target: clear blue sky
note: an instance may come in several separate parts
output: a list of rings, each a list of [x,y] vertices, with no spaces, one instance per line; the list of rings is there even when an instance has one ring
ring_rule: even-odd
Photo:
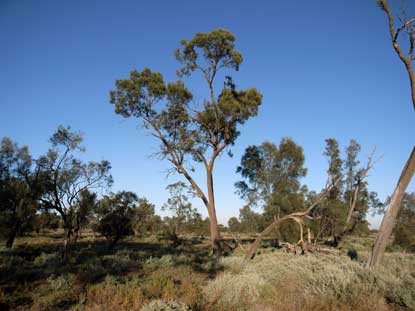
[[[363,146],[362,157],[367,156],[375,145],[384,156],[369,176],[370,189],[378,192],[382,198],[390,195],[414,143],[415,116],[410,99],[408,78],[389,41],[385,16],[375,5],[375,1],[354,0],[296,1],[132,1],[33,0],[29,1],[0,0],[0,137],[9,136],[21,144],[28,144],[35,157],[48,149],[47,139],[59,124],[68,125],[85,133],[86,158],[93,160],[107,159],[112,163],[115,182],[113,190],[127,189],[147,197],[159,207],[167,198],[166,185],[177,180],[177,176],[165,178],[166,164],[148,156],[157,149],[156,143],[141,130],[137,129],[135,121],[123,121],[113,111],[108,94],[113,87],[115,79],[127,76],[130,70],[148,67],[163,73],[166,80],[173,80],[178,66],[172,54],[180,39],[217,28],[229,28],[237,37],[237,46],[244,56],[244,63],[234,77],[239,87],[256,86],[263,94],[263,103],[258,116],[245,125],[233,151],[235,156],[231,159],[224,155],[218,160],[215,174],[218,217],[222,223],[237,213],[243,202],[234,194],[234,182],[238,180],[235,169],[245,148],[250,144],[258,144],[265,140],[278,143],[283,136],[291,137],[304,148],[308,173],[304,181],[310,189],[321,190],[326,180],[326,160],[322,155],[325,137],[335,137],[345,146],[351,138],[357,139]],[[200,91],[203,86],[197,81],[189,85],[193,91]],[[206,214],[200,203],[195,201],[202,212]],[[413,181],[408,190],[415,191]]]

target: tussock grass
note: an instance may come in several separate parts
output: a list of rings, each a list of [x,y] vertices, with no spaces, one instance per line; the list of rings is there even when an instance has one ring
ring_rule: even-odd
[[[281,252],[275,252],[257,256],[254,261],[244,265],[242,258],[229,258],[222,260],[226,272],[219,276],[205,287],[205,297],[215,297],[214,305],[220,310],[370,310],[386,310],[391,309],[388,305],[415,310],[415,256],[406,254],[387,254],[383,267],[377,271],[370,271],[364,268],[363,264],[352,260],[345,256],[313,254],[298,256]]]

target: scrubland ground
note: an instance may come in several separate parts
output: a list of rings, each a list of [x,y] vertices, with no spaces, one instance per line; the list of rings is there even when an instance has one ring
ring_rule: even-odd
[[[364,266],[373,237],[350,237],[344,243],[338,255],[316,254],[297,255],[285,253],[282,249],[263,248],[254,260],[244,263],[242,249],[238,249],[231,255],[218,260],[209,255],[208,241],[189,237],[178,247],[155,238],[126,240],[110,251],[103,239],[88,235],[83,237],[72,250],[70,261],[65,265],[61,265],[59,249],[63,238],[58,232],[18,239],[13,250],[0,249],[0,310],[141,310],[145,311],[168,310],[256,310],[260,311],[333,310],[415,310],[415,255],[398,252],[387,252],[383,266],[376,271],[367,271]],[[352,261],[346,254],[351,247],[358,251],[358,260]]]

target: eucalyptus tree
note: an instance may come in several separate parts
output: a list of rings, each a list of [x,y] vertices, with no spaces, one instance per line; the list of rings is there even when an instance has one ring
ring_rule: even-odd
[[[240,165],[237,169],[237,173],[240,173],[244,179],[235,184],[237,191],[241,197],[247,200],[248,205],[240,210],[240,221],[243,228],[247,227],[251,229],[256,228],[256,231],[262,230],[266,224],[273,222],[275,217],[283,216],[298,210],[298,208],[304,206],[306,188],[301,186],[301,179],[305,176],[307,171],[304,165],[305,158],[302,147],[297,144],[290,138],[282,138],[278,146],[269,142],[265,142],[258,146],[249,146],[242,157]],[[280,230],[281,234],[284,239],[291,239],[296,228],[290,223],[286,223]],[[250,206],[260,206],[263,210],[262,219],[258,219],[257,214],[250,209]],[[252,225],[246,225],[248,219],[252,221]]]
[[[112,177],[109,172],[111,167],[109,162],[105,160],[98,162],[89,162],[85,163],[76,157],[77,153],[85,150],[81,145],[83,138],[81,134],[76,132],[71,131],[70,127],[59,126],[55,133],[50,138],[51,147],[46,154],[40,157],[37,162],[41,170],[47,177],[44,186],[44,192],[41,198],[41,202],[46,209],[53,210],[57,212],[62,218],[64,233],[64,245],[62,257],[63,261],[66,261],[68,257],[71,243],[74,242],[74,232],[81,213],[85,214],[86,205],[82,204],[86,191],[91,191],[95,189],[103,189],[109,187],[112,182]]]
[[[343,200],[344,196],[344,179],[343,166],[344,162],[341,157],[341,153],[338,141],[334,138],[329,138],[325,140],[326,145],[323,154],[327,159],[328,164],[327,173],[327,185],[332,187],[327,197],[323,199],[313,212],[315,217],[317,215],[317,230],[316,235],[319,239],[321,237],[332,238],[334,244],[338,244],[338,237],[342,234],[347,213],[347,207]]]
[[[282,201],[278,197],[286,197],[290,194],[296,194],[302,191],[301,186],[300,179],[306,175],[307,169],[303,167],[305,159],[302,147],[297,144],[291,138],[282,138],[278,146],[273,143],[265,142],[258,146],[251,146],[247,147],[241,159],[241,162],[236,171],[245,179],[236,183],[237,193],[251,205],[256,205],[266,209],[273,205],[278,201]],[[282,212],[291,212],[282,208]]]
[[[210,222],[211,243],[215,253],[220,254],[221,250],[216,211],[213,174],[215,161],[225,149],[235,144],[240,133],[239,126],[243,124],[251,117],[256,115],[263,97],[255,87],[238,91],[232,78],[228,75],[225,79],[222,87],[218,88],[216,81],[223,70],[238,70],[242,62],[242,54],[235,49],[235,37],[229,30],[217,29],[206,33],[198,33],[190,40],[181,39],[181,45],[174,53],[181,66],[176,72],[180,80],[166,84],[161,73],[146,68],[141,71],[132,70],[129,78],[115,81],[116,89],[110,92],[110,102],[115,105],[115,112],[126,118],[133,117],[138,118],[147,131],[160,142],[158,156],[170,162],[173,171],[183,175],[198,197],[202,200],[208,211]],[[207,96],[202,103],[196,103],[193,95],[181,79],[185,77],[193,77],[195,72],[200,73],[207,87]],[[205,190],[193,177],[193,167],[191,163],[202,163],[205,172],[206,184]],[[204,98],[202,93],[198,98]]]
[[[11,249],[17,234],[21,233],[27,227],[28,223],[34,220],[37,211],[39,207],[38,201],[41,191],[39,180],[40,180],[39,170],[34,169],[33,162],[27,146],[19,147],[17,143],[8,138],[3,138],[0,144],[0,224],[2,235],[6,235],[6,246]]]
[[[334,182],[338,180],[337,186],[332,188],[331,192],[329,196],[332,199],[340,199],[342,194],[343,188],[343,161],[341,158],[341,154],[338,141],[334,138],[329,138],[325,140],[326,144],[325,150],[323,155],[327,157],[328,161],[328,167],[327,171],[328,177],[328,184],[332,186]]]
[[[397,55],[404,65],[409,78],[412,103],[415,110],[415,73],[413,65],[415,58],[415,17],[409,19],[405,11],[398,19],[400,23],[399,27],[395,27],[395,18],[387,0],[378,0],[377,3],[380,8],[386,15],[388,23],[390,39],[393,47]],[[407,187],[415,172],[415,145],[402,171],[384,216],[371,254],[366,265],[371,268],[377,266],[381,261],[390,237]],[[405,33],[408,40],[405,45],[409,47],[406,52],[403,47],[401,39]]]

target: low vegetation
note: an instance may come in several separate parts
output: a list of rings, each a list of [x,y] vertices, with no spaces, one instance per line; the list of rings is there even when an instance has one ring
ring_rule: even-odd
[[[384,265],[375,271],[364,269],[370,246],[373,242],[373,235],[364,237],[352,236],[346,238],[342,246],[332,254],[308,253],[304,255],[288,253],[283,249],[264,245],[253,261],[245,262],[243,245],[234,250],[233,254],[219,259],[209,254],[209,243],[200,237],[182,236],[180,245],[174,247],[171,242],[155,237],[141,238],[129,237],[110,249],[104,237],[93,237],[92,232],[84,233],[73,249],[66,265],[62,265],[59,249],[62,231],[17,238],[14,249],[1,248],[0,267],[0,305],[3,310],[168,310],[350,310],[415,310],[415,255],[401,252],[387,252]],[[350,249],[356,252],[357,258],[350,258]]]

